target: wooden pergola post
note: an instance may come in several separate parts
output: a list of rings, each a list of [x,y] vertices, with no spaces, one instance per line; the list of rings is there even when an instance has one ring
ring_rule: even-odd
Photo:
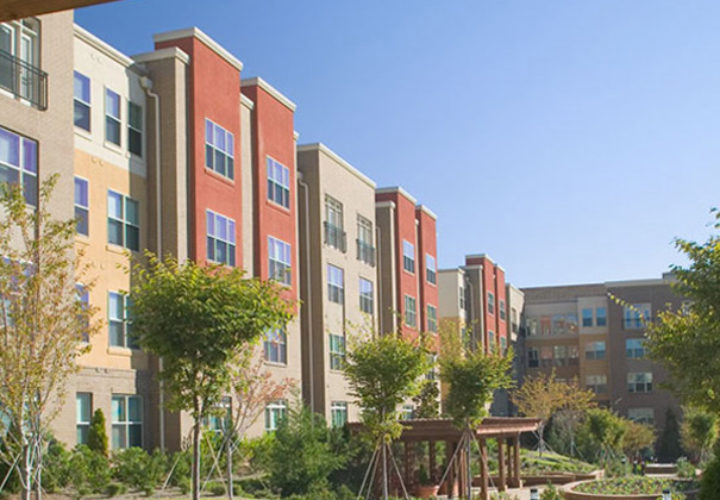
[[[514,472],[514,450],[511,438],[504,438],[503,440],[505,443],[506,448],[507,478],[507,485],[512,488],[516,487],[516,479]]]
[[[481,489],[480,500],[488,500],[488,491],[489,487],[488,476],[489,476],[488,465],[487,443],[485,438],[481,438],[479,441],[481,458],[481,465],[480,469],[481,481]]]
[[[432,482],[441,479],[436,477],[436,470],[435,472],[436,467],[435,446],[435,442],[430,440],[428,445],[429,459],[429,476]]]
[[[519,434],[516,434],[513,438],[513,460],[514,478],[516,483],[516,487],[522,487],[522,483],[520,475],[520,453],[519,438]]]
[[[505,458],[503,442],[504,440],[500,437],[497,438],[498,452],[498,464],[499,478],[498,491],[506,491],[506,485],[505,462]]]

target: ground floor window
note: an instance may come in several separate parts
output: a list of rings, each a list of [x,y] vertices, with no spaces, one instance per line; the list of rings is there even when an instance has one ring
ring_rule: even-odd
[[[89,393],[76,393],[76,426],[77,444],[87,444],[89,430],[92,413],[92,395]]]
[[[347,422],[347,403],[339,401],[333,401],[331,404],[331,425],[334,427],[340,427],[344,426]]]
[[[132,395],[112,395],[112,402],[111,412],[112,422],[112,449],[120,449],[132,447],[142,447],[142,429],[143,425],[142,416],[142,400],[140,396]]]
[[[284,400],[276,400],[266,405],[265,412],[265,429],[268,433],[277,429],[280,422],[285,416],[287,411],[287,402]]]

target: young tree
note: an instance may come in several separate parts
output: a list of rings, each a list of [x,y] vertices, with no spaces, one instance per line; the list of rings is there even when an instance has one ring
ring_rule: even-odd
[[[437,418],[439,415],[439,399],[440,393],[437,381],[433,379],[427,379],[422,382],[420,390],[413,400],[415,404],[415,409],[414,414],[415,418]]]
[[[642,451],[653,446],[655,439],[655,432],[652,426],[626,419],[623,419],[626,430],[622,437],[621,448],[628,457],[633,457],[637,455]]]
[[[418,393],[421,378],[429,369],[427,350],[394,334],[387,334],[355,343],[348,352],[345,373],[350,385],[352,393],[357,399],[362,410],[362,419],[370,435],[378,445],[382,456],[383,478],[383,499],[388,500],[388,488],[387,453],[389,443],[402,434],[402,426],[398,421],[397,405]]]
[[[514,404],[518,407],[518,411],[525,416],[539,418],[541,422],[538,431],[538,448],[540,455],[545,450],[544,431],[549,421],[556,412],[563,410],[567,416],[577,416],[594,405],[594,396],[593,392],[582,388],[576,383],[571,384],[557,381],[554,370],[550,374],[542,373],[526,378],[521,386],[512,393],[511,397]]]
[[[621,450],[624,436],[627,431],[626,421],[607,409],[594,408],[588,411],[586,417],[584,424],[598,448],[598,455],[601,460],[615,457],[620,450]]]
[[[91,320],[95,310],[80,299],[91,287],[86,272],[74,248],[75,220],[57,220],[49,211],[48,206],[58,178],[55,174],[39,185],[36,208],[28,207],[20,186],[3,184],[0,190],[0,210],[4,214],[0,224],[0,349],[0,403],[5,419],[0,419],[0,435],[4,435],[6,446],[0,449],[4,461],[13,464],[17,457],[11,454],[19,452],[21,456],[17,466],[25,498],[29,499],[33,485],[40,493],[42,456],[48,425],[56,415],[63,401],[68,378],[78,370],[76,359],[90,348],[82,342],[96,331],[99,325]],[[84,289],[78,290],[78,283],[85,283]]]
[[[720,351],[720,288],[717,284],[720,280],[720,235],[712,235],[704,244],[678,238],[674,241],[676,246],[690,261],[689,267],[671,266],[677,281],[673,286],[675,292],[689,301],[679,311],[664,311],[659,314],[656,321],[648,325],[646,345],[651,358],[665,365],[670,370],[669,385],[686,403],[720,414],[720,366],[717,362],[716,353]],[[716,220],[715,229],[720,228],[720,212],[713,210]]]
[[[668,408],[665,416],[665,425],[661,434],[659,441],[657,453],[660,460],[664,462],[674,462],[680,457],[682,453],[680,432],[680,428],[677,417],[671,408]]]
[[[472,430],[476,428],[487,414],[486,407],[490,404],[495,390],[512,388],[513,382],[511,372],[513,356],[512,349],[508,350],[507,354],[493,353],[486,355],[479,350],[466,349],[462,356],[451,356],[440,360],[441,370],[440,374],[441,380],[448,385],[448,391],[445,402],[445,411],[453,419],[455,426],[464,431],[463,438],[460,446],[465,445],[466,470],[470,471],[470,458],[472,446]],[[471,498],[471,489],[472,481],[467,480],[467,499]]]
[[[716,414],[706,412],[695,408],[689,407],[684,409],[684,415],[681,427],[681,434],[682,444],[684,449],[693,453],[695,460],[699,463],[703,463],[708,457],[708,453],[712,448],[718,437],[718,418]]]
[[[281,288],[275,283],[245,278],[241,269],[216,266],[202,266],[191,261],[180,263],[169,257],[163,261],[148,252],[146,265],[137,265],[134,269],[134,284],[131,291],[134,334],[143,349],[162,358],[163,366],[160,377],[164,382],[167,393],[166,406],[174,411],[189,411],[194,419],[193,434],[193,500],[199,499],[200,473],[199,453],[202,421],[221,402],[222,398],[230,389],[232,363],[237,361],[240,351],[259,338],[267,329],[282,326],[291,319],[291,304],[281,297]]]

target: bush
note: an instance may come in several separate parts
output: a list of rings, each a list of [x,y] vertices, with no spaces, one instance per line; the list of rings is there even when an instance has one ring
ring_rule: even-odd
[[[111,475],[110,466],[107,458],[100,454],[92,451],[85,445],[79,445],[74,449],[70,458],[70,481],[79,496],[83,496],[89,493],[101,493],[105,491],[110,482]]]
[[[226,487],[224,483],[217,481],[212,482],[208,482],[204,490],[211,492],[210,493],[214,496],[223,496],[226,492]]]
[[[691,479],[696,477],[696,470],[694,465],[685,457],[681,457],[676,461],[676,466],[677,476],[681,478]]]
[[[111,498],[116,496],[125,494],[127,491],[127,486],[122,483],[110,483],[107,488],[106,491],[107,496]]]
[[[303,495],[313,491],[320,491],[327,488],[329,475],[345,463],[345,457],[334,454],[330,444],[330,434],[323,417],[303,406],[299,408],[292,408],[288,413],[288,417],[282,420],[276,432],[269,463],[270,483],[285,496],[296,494]]]
[[[113,474],[114,478],[130,487],[144,491],[146,494],[151,492],[162,480],[166,467],[166,458],[162,453],[156,450],[151,456],[142,449],[134,447],[116,452],[113,456],[113,463],[114,467]]]
[[[548,485],[542,492],[540,496],[540,500],[561,500],[565,497],[557,489],[552,483],[548,483]]]
[[[707,465],[702,474],[699,493],[698,500],[716,500],[718,492],[720,492],[720,453],[718,453],[720,446],[716,445],[715,448],[715,456]]]
[[[92,416],[88,432],[87,445],[91,450],[101,454],[104,456],[108,456],[108,437],[106,431],[106,420],[103,412],[101,409],[97,409]]]
[[[71,478],[71,453],[65,449],[64,445],[57,441],[53,440],[49,443],[47,451],[43,458],[42,485],[45,490],[49,493],[55,493],[65,488],[70,484]]]

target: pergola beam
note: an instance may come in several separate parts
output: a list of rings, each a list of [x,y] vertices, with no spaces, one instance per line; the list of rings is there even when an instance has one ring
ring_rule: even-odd
[[[117,0],[0,0],[0,22],[8,21],[22,18],[78,8],[104,3]]]

